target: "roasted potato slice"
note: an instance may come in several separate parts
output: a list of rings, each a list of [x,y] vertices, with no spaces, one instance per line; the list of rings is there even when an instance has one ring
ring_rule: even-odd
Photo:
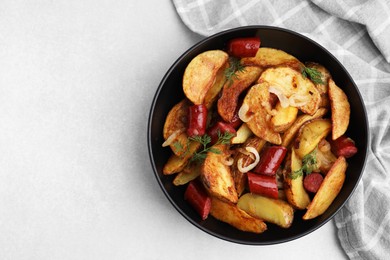
[[[320,141],[324,138],[330,133],[332,125],[329,119],[315,119],[302,126],[299,132],[294,144],[295,152],[298,157],[302,158],[314,150]]]
[[[228,54],[223,51],[219,50],[210,50],[202,53],[193,58],[186,68],[183,77],[183,89],[184,93],[189,100],[195,104],[203,104],[208,91],[210,90],[216,78],[218,71],[225,66],[228,60]]]
[[[295,107],[290,106],[284,107],[283,108],[280,102],[278,102],[274,110],[274,114],[271,119],[271,121],[273,128],[275,132],[283,132],[286,130],[293,124],[297,117],[298,113],[298,109]]]
[[[173,181],[173,184],[176,186],[184,185],[200,176],[201,171],[200,168],[200,164],[196,163],[190,163],[180,172],[178,173]]]
[[[238,129],[235,136],[231,139],[231,144],[240,144],[244,143],[247,139],[253,135],[253,133],[247,125],[246,123],[243,123]]]
[[[301,159],[297,157],[293,149],[292,148],[291,157],[291,165],[290,169],[284,172],[284,189],[286,196],[287,201],[295,208],[300,210],[304,209],[308,206],[310,202],[310,198],[303,185],[303,175],[297,176],[295,179],[291,178],[291,173],[301,169],[302,165]]]
[[[248,153],[244,153],[240,152],[241,148],[243,151],[246,147],[253,147],[258,152],[260,152],[263,148],[266,143],[266,141],[256,136],[252,136],[246,141],[242,147],[238,149],[235,155],[233,164],[231,168],[232,168],[232,174],[237,192],[239,196],[244,192],[246,185],[247,181],[247,177],[246,173],[241,172],[238,168],[238,162],[241,161],[242,165],[240,166],[245,167],[246,167],[251,164],[254,163],[255,159],[251,157]]]
[[[320,118],[325,115],[328,111],[328,110],[324,108],[319,108],[316,113],[313,115],[304,114],[299,116],[298,117],[294,122],[284,133],[282,137],[282,146],[288,147],[298,132],[302,125],[311,120],[318,118]]]
[[[213,106],[213,105],[216,100],[226,81],[225,70],[228,66],[228,62],[226,62],[226,64],[219,69],[216,76],[215,80],[213,84],[207,93],[204,99],[204,103],[208,110],[209,109]]]
[[[350,118],[350,105],[347,97],[343,90],[337,86],[333,80],[329,78],[329,87],[328,91],[330,100],[331,111],[332,127],[332,139],[335,140],[341,136],[345,133],[348,127]]]
[[[232,79],[232,82],[228,81],[225,84],[222,90],[222,94],[218,101],[218,112],[221,117],[227,122],[231,122],[235,114],[238,104],[238,100],[241,93],[251,86],[252,83],[256,81],[259,77],[262,69],[258,67],[252,67],[248,66],[242,71],[236,72],[236,77]]]
[[[249,121],[246,122],[248,126],[255,135],[271,143],[276,144],[281,144],[281,137],[279,133],[275,132],[270,121],[272,116],[268,113],[271,111],[270,94],[268,90],[269,85],[265,82],[262,82],[251,87],[251,88],[246,95],[243,102],[243,106],[247,107],[246,115],[250,118]]]
[[[242,209],[250,215],[263,220],[277,225],[283,228],[287,228],[291,226],[294,216],[294,209],[290,204],[283,200],[273,199],[266,197],[250,193],[246,193],[240,197],[237,204],[238,208]]]
[[[313,115],[317,110],[321,102],[321,98],[320,94],[314,84],[307,78],[303,77],[301,73],[289,67],[278,67],[274,68],[270,68],[264,71],[261,76],[258,82],[264,81],[268,82],[270,86],[276,90],[289,99],[290,106],[295,106],[303,112],[307,114]]]
[[[223,200],[233,202],[231,203],[236,203],[238,199],[238,195],[236,191],[233,178],[231,172],[230,167],[226,165],[226,160],[230,155],[227,145],[219,144],[212,147],[214,150],[218,149],[220,153],[208,152],[205,160],[202,167],[201,172],[201,179],[204,185],[210,194],[219,198]]]
[[[241,59],[241,63],[246,66],[259,66],[263,68],[279,66],[283,65],[291,67],[299,71],[303,66],[303,65],[298,59],[291,55],[281,50],[275,49],[273,48],[261,47],[257,52],[255,57],[245,58]]]
[[[169,175],[180,172],[181,171],[185,168],[193,155],[201,146],[201,144],[200,143],[191,141],[189,144],[188,149],[183,156],[178,156],[174,154],[170,157],[165,165],[164,164],[163,170],[163,174],[165,175]]]
[[[312,201],[309,205],[305,214],[303,217],[304,220],[312,219],[324,213],[338,195],[342,187],[345,180],[346,175],[345,174],[347,166],[346,158],[340,156],[335,162],[329,171],[326,175],[319,189],[314,197]]]
[[[211,205],[210,214],[215,218],[219,220],[229,224],[238,229],[243,231],[257,233],[261,233],[265,231],[267,227],[263,220],[253,217],[248,214],[244,211],[238,208],[237,205],[219,200],[218,198],[212,197],[211,201]]]

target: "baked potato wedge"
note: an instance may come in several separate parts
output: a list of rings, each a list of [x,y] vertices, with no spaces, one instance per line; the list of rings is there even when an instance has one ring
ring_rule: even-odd
[[[295,140],[294,146],[296,155],[301,158],[313,151],[317,147],[318,143],[330,133],[332,126],[330,119],[315,119],[309,122],[302,126],[302,127],[299,131],[298,135]]]
[[[219,150],[220,153],[208,152],[204,162],[201,169],[201,173],[200,177],[206,189],[211,195],[223,200],[233,202],[231,203],[236,203],[238,199],[238,195],[236,191],[233,178],[231,172],[230,167],[226,165],[226,159],[231,156],[227,145],[222,144],[218,144],[211,147],[215,150]]]
[[[287,228],[291,226],[294,216],[294,210],[292,206],[285,201],[281,200],[268,198],[263,196],[250,193],[246,193],[239,198],[237,205],[237,207],[243,210],[252,216],[277,225],[283,228]]]
[[[258,67],[252,67],[248,66],[242,71],[236,72],[236,77],[231,80],[233,81],[227,81],[224,86],[222,90],[222,94],[218,101],[218,107],[217,105],[219,115],[227,122],[231,122],[234,116],[237,109],[238,104],[238,100],[241,93],[251,86],[252,83],[256,81],[259,77],[262,69]]]
[[[174,154],[180,157],[185,150],[186,150],[188,145],[186,132],[188,119],[188,109],[191,103],[186,99],[184,99],[178,103],[169,111],[164,124],[163,131],[163,135],[164,139],[168,144],[171,148]],[[182,149],[178,149],[179,145]],[[165,141],[163,145],[165,147]]]
[[[189,100],[193,103],[198,105],[203,104],[207,93],[211,88],[216,79],[216,75],[220,69],[224,69],[226,64],[228,60],[228,54],[221,50],[210,50],[202,53],[193,58],[187,66],[184,73],[183,78],[183,89],[184,93]]]
[[[246,123],[243,123],[238,129],[235,136],[231,139],[231,144],[240,144],[244,143],[247,139],[253,135],[253,133],[247,125]]]
[[[269,87],[268,83],[262,82],[251,87],[244,99],[242,106],[247,107],[246,116],[249,120],[244,120],[252,132],[257,136],[271,143],[276,144],[281,144],[281,137],[279,133],[275,132],[270,121],[272,116],[269,114],[271,110]]]
[[[303,66],[303,65],[298,59],[291,55],[281,50],[275,49],[276,48],[261,47],[257,52],[255,57],[243,58],[241,59],[241,63],[245,66],[258,66],[264,68],[279,66],[288,66],[293,68],[299,71]]]
[[[173,184],[176,186],[184,185],[200,176],[201,171],[200,168],[200,164],[194,163],[190,163],[180,172],[176,175],[173,181]]]
[[[257,233],[261,233],[265,231],[267,227],[266,223],[262,220],[251,216],[244,211],[238,208],[236,204],[234,204],[217,199],[219,198],[212,197],[211,201],[211,205],[210,214],[215,218],[219,220],[229,224],[238,229],[242,231]]]
[[[341,136],[345,133],[348,127],[350,118],[350,105],[347,97],[343,90],[337,86],[333,80],[329,79],[328,83],[329,87],[328,90],[330,101],[331,112],[332,128],[332,139],[335,140]]]
[[[279,102],[278,101],[274,110],[274,114],[271,119],[271,123],[273,128],[275,132],[283,132],[289,128],[294,122],[296,119],[298,114],[298,110],[297,108],[292,106],[282,107],[281,103]]]
[[[335,162],[325,177],[319,189],[315,195],[313,199],[309,205],[306,212],[303,217],[304,220],[312,219],[324,213],[338,195],[342,187],[345,180],[346,175],[345,174],[347,166],[347,163],[345,158],[341,156]]]
[[[251,164],[255,162],[255,158],[251,157],[247,152],[243,153],[239,151],[242,149],[243,150],[247,147],[253,147],[256,151],[260,153],[266,143],[266,141],[256,136],[252,136],[246,141],[240,149],[237,149],[237,151],[234,157],[234,161],[232,167],[232,174],[234,181],[236,190],[239,196],[244,192],[247,182],[247,177],[246,173],[241,172],[238,168],[238,164],[240,160],[241,167],[243,167],[244,168]]]
[[[291,173],[301,169],[302,165],[301,159],[297,157],[293,149],[292,148],[291,157],[291,168],[287,171],[285,171],[284,178],[284,189],[287,201],[295,208],[301,210],[306,209],[310,202],[310,198],[303,185],[303,175],[298,176],[295,178],[291,178]]]
[[[304,114],[297,117],[297,118],[291,126],[283,133],[282,138],[282,144],[280,145],[287,147],[291,144],[292,141],[295,137],[302,125],[311,120],[318,118],[320,118],[325,115],[328,111],[328,110],[324,108],[320,108],[312,115]]]
[[[205,106],[209,109],[211,108],[218,97],[220,92],[222,89],[226,81],[225,70],[228,66],[228,62],[226,62],[226,64],[219,69],[216,76],[215,80],[211,87],[206,94],[204,101]]]
[[[269,68],[264,71],[259,78],[259,82],[263,81],[268,82],[270,86],[275,90],[273,91],[279,93],[289,100],[289,105],[296,107],[304,113],[312,115],[317,111],[321,102],[321,97],[319,92],[312,81],[302,75],[302,73],[295,70],[289,67],[277,67],[275,68]]]
[[[194,153],[201,147],[201,144],[197,142],[191,141],[188,146],[188,150],[186,152],[183,156],[178,156],[174,154],[172,154],[163,168],[163,174],[166,175],[170,175],[175,173],[179,173],[181,171],[186,167]]]

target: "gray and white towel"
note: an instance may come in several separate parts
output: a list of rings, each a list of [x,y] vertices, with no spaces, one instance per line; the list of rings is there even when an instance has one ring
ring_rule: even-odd
[[[368,159],[363,177],[354,194],[351,198],[335,217],[335,221],[338,231],[338,237],[343,248],[350,259],[390,259],[390,150],[390,0],[346,0],[342,1],[300,0],[228,0],[224,1],[202,0],[173,0],[175,7],[183,22],[194,32],[206,36],[231,28],[248,25],[270,25],[290,29],[306,35],[328,49],[346,68],[352,76],[362,95],[367,109],[370,127],[370,143]]]

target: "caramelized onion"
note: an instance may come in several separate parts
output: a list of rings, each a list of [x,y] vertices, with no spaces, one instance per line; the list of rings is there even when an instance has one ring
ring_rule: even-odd
[[[180,130],[177,130],[175,131],[166,139],[162,145],[162,147],[165,147],[171,145],[173,142],[181,132]]]
[[[252,116],[248,116],[247,114],[249,110],[249,106],[245,103],[243,103],[238,112],[238,115],[240,119],[244,122],[247,122],[251,120],[253,116],[252,114]]]
[[[255,156],[255,160],[254,162],[250,164],[245,167],[243,167],[243,158],[240,158],[237,163],[237,167],[240,172],[245,173],[251,170],[259,163],[260,159],[260,157],[258,151],[253,147],[248,147],[244,148],[249,152]]]
[[[289,99],[283,94],[281,90],[276,87],[272,86],[269,87],[269,92],[275,94],[277,96],[282,107],[285,108],[289,106],[290,104]]]

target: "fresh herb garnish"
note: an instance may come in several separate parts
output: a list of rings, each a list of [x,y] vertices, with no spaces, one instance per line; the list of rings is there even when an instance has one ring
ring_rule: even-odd
[[[320,72],[316,69],[315,68],[303,67],[302,74],[305,78],[309,78],[316,84],[320,84],[324,85],[325,83],[324,84],[322,73]]]
[[[295,179],[301,176],[308,175],[313,172],[316,168],[317,161],[316,156],[316,150],[313,150],[312,152],[304,156],[302,160],[302,167],[299,169],[295,171],[291,172],[290,177],[291,179]]]
[[[245,66],[241,64],[240,59],[239,59],[235,57],[230,57],[229,60],[229,67],[225,69],[224,73],[229,85],[230,86],[233,82],[233,80],[238,78],[237,72],[242,72],[245,70]]]
[[[209,135],[205,134],[201,136],[199,136],[189,137],[189,140],[198,142],[199,143],[203,145],[202,149],[194,154],[189,161],[194,162],[199,162],[203,161],[206,157],[208,152],[211,152],[217,154],[221,154],[220,150],[208,145],[211,143],[211,138]],[[230,139],[235,135],[229,132],[224,132],[222,135],[218,130],[218,139],[215,145],[220,144],[228,144],[230,143]]]

